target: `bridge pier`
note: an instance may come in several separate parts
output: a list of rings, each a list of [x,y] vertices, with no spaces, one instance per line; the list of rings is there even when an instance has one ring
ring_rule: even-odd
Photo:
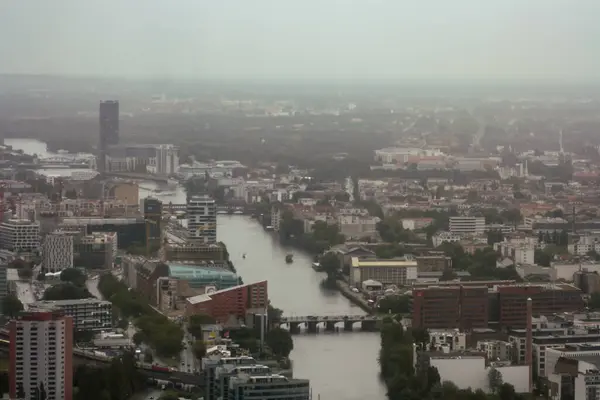
[[[332,332],[336,331],[335,330],[335,322],[331,321],[327,321],[325,324],[325,331]]]
[[[300,323],[294,322],[290,322],[289,325],[289,329],[291,334],[299,334],[300,332]]]
[[[377,321],[375,320],[363,320],[365,321],[361,321],[361,330],[366,331],[373,332],[371,331],[376,331],[377,325]]]
[[[344,321],[344,331],[353,331],[353,325],[355,321]]]
[[[309,321],[308,323],[307,321],[307,331],[310,333],[316,333],[318,332],[318,328],[317,324],[319,323],[313,321]]]

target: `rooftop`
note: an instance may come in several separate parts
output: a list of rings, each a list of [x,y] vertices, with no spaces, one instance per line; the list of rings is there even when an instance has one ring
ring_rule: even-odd
[[[241,288],[259,284],[268,282],[266,281],[257,282],[246,284],[236,286],[220,290],[207,294],[198,295],[193,297],[187,298],[187,301],[192,304],[196,304],[211,300],[211,296],[218,294],[225,293],[229,291],[237,290]]]
[[[416,267],[417,265],[416,260],[406,260],[405,258],[397,259],[382,259],[366,258],[352,257],[352,267],[358,267],[356,268],[365,267]]]
[[[183,279],[198,279],[210,277],[215,278],[237,278],[236,274],[230,271],[221,268],[196,265],[192,265],[180,263],[168,263],[170,276]]]

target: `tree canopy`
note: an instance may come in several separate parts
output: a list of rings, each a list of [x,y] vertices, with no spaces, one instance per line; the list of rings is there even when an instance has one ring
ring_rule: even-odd
[[[294,345],[289,331],[285,330],[281,328],[272,328],[267,334],[265,339],[266,343],[272,351],[275,356],[282,357],[288,357],[293,349]]]
[[[22,303],[17,296],[13,294],[9,294],[2,299],[2,313],[12,318],[16,317],[24,308]]]
[[[45,290],[43,297],[44,300],[71,300],[87,298],[92,298],[94,297],[85,287],[77,286],[71,283],[61,283],[52,286]]]
[[[64,282],[68,282],[78,286],[83,286],[87,279],[86,275],[80,270],[76,268],[67,268],[62,271],[60,275],[60,280]]]

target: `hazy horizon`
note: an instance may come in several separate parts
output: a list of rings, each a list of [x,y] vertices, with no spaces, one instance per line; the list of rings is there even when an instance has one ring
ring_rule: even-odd
[[[44,75],[207,80],[340,81],[402,82],[409,81],[486,82],[490,81],[564,84],[569,83],[600,82],[600,3],[592,1],[504,0],[439,2],[435,1],[347,0],[223,0],[219,2],[146,0],[57,0],[50,2],[24,1],[3,3],[0,7],[0,73]]]

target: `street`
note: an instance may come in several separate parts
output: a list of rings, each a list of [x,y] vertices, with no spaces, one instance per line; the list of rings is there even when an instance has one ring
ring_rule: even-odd
[[[192,373],[200,371],[200,367],[199,363],[193,353],[192,346],[189,342],[194,342],[193,338],[187,331],[184,326],[184,338],[183,342],[184,346],[180,354],[181,363],[179,369],[180,371]]]

